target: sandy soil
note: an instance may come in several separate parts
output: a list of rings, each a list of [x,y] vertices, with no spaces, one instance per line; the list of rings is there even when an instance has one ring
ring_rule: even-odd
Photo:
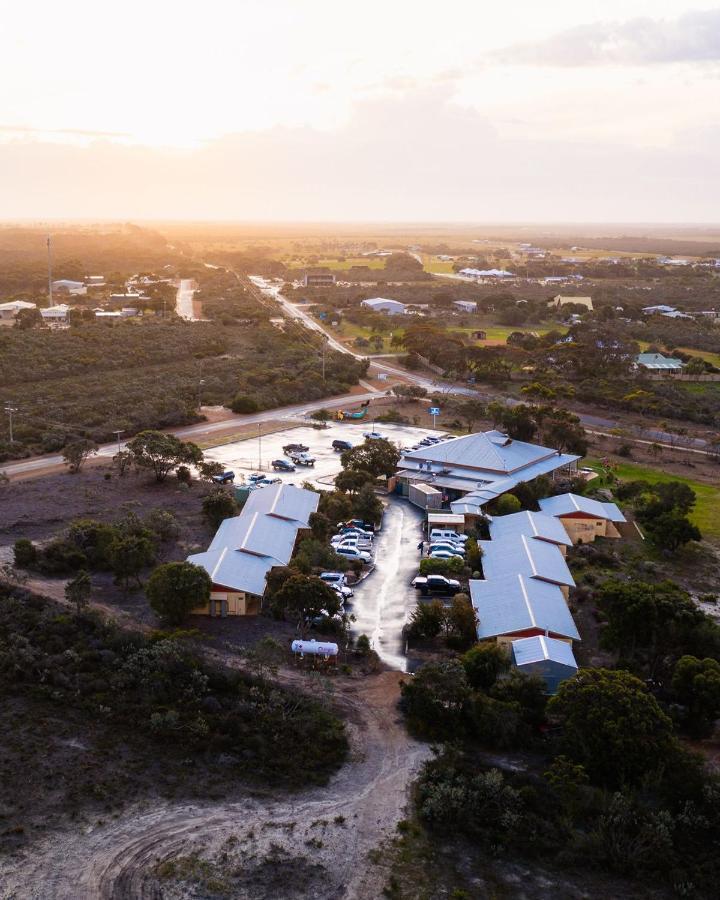
[[[254,792],[235,802],[199,804],[160,803],[151,809],[139,807],[125,811],[118,819],[80,831],[69,829],[49,836],[0,874],[0,896],[26,900],[81,900],[147,898],[196,898],[208,896],[206,880],[232,882],[232,898],[306,897],[363,900],[381,895],[385,871],[369,863],[367,854],[393,832],[407,802],[407,787],[430,750],[407,736],[397,710],[399,673],[388,672],[339,687],[332,703],[346,716],[352,744],[351,759],[327,786],[292,795]],[[157,865],[196,854],[203,860],[187,878],[160,878]],[[282,680],[297,682],[308,677],[287,672]],[[165,864],[161,872],[173,871]]]

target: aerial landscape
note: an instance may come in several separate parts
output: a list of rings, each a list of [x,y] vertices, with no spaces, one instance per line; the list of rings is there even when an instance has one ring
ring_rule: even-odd
[[[353,10],[327,2],[128,3],[113,11],[85,0],[1,9],[5,45],[0,70],[11,87],[0,106],[0,900],[606,900],[716,898],[720,862],[720,7],[684,0],[530,3],[367,3]]]

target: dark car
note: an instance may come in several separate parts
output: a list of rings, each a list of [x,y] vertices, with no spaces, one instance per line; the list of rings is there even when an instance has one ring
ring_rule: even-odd
[[[417,576],[412,582],[412,586],[424,595],[433,594],[455,595],[460,589],[460,585],[459,581],[435,574],[426,576]]]
[[[278,459],[273,461],[272,462],[272,468],[277,471],[293,472],[297,471],[294,465],[286,460],[282,459]]]
[[[292,453],[296,453],[307,452],[309,449],[309,447],[303,444],[299,443],[291,443],[283,446],[283,452],[287,454]]]
[[[220,474],[212,476],[212,482],[223,485],[234,482],[235,474],[231,469]]]
[[[332,447],[334,451],[340,452],[352,449],[351,443],[345,440],[337,439],[332,441]]]

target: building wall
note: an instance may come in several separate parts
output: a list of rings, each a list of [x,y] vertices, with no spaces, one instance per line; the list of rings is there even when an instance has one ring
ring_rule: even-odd
[[[574,544],[594,542],[596,537],[603,537],[620,538],[620,533],[613,523],[606,519],[598,519],[581,514],[573,514],[559,517],[567,531],[570,538]]]
[[[499,635],[494,639],[498,644],[505,645],[510,645],[512,642],[521,638],[536,636],[546,634],[545,630],[538,628],[530,628],[507,634]],[[548,636],[560,640],[572,645],[573,642],[571,638],[550,632]]]
[[[261,600],[254,595],[243,592],[220,589],[214,589],[211,593],[209,603],[192,610],[193,614],[223,617],[232,616],[259,615]]]

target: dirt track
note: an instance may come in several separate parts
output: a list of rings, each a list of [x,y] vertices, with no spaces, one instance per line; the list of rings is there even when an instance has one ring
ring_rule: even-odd
[[[408,737],[397,714],[398,672],[385,673],[345,685],[338,690],[333,702],[347,715],[352,748],[350,760],[326,787],[293,794],[254,793],[238,801],[206,804],[172,804],[126,810],[118,819],[81,832],[70,830],[56,833],[31,848],[26,856],[0,875],[0,896],[7,900],[77,900],[199,897],[208,895],[197,883],[158,880],[153,870],[158,862],[199,852],[204,859],[215,860],[224,847],[234,846],[233,868],[245,874],[233,883],[232,898],[294,897],[343,898],[357,900],[381,895],[384,874],[370,864],[366,855],[393,831],[407,801],[407,785],[430,750]],[[313,871],[311,886],[300,876]],[[284,888],[278,893],[278,876]]]

